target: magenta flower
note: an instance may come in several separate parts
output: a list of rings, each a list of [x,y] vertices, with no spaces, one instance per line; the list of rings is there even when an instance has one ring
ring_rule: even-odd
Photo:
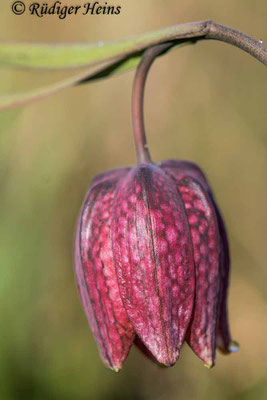
[[[133,107],[134,130],[139,163],[136,167],[118,169],[99,175],[94,179],[88,192],[78,221],[75,242],[75,269],[78,286],[83,305],[104,362],[112,369],[119,370],[124,362],[133,343],[156,362],[168,366],[173,365],[178,359],[182,345],[186,341],[198,357],[209,367],[214,365],[217,347],[226,353],[237,350],[232,341],[228,326],[227,307],[227,294],[229,271],[229,251],[224,223],[216,205],[207,180],[199,167],[188,161],[171,160],[156,164],[151,162],[145,139],[142,116],[142,98],[145,78],[150,60],[148,52],[138,70],[134,86]],[[142,76],[143,66],[146,72]]]
[[[229,260],[227,240],[223,223],[210,191],[207,181],[200,169],[194,164],[184,161],[167,161],[157,164],[141,164],[133,168],[124,168],[101,174],[95,178],[87,195],[77,227],[75,250],[75,261],[76,275],[81,297],[91,328],[98,343],[101,355],[107,365],[116,370],[120,368],[127,356],[131,346],[137,337],[159,363],[169,366],[177,361],[183,343],[185,339],[196,354],[209,366],[214,365],[216,344],[225,352],[231,351],[231,339],[227,323],[226,295],[228,283]]]

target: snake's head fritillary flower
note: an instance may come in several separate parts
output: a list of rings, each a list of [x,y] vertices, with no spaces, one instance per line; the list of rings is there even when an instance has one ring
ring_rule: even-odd
[[[227,292],[229,276],[229,251],[226,230],[206,177],[196,165],[187,161],[171,160],[155,164],[151,161],[146,141],[143,120],[143,95],[146,75],[155,56],[170,47],[170,43],[164,43],[146,51],[138,68],[134,83],[132,102],[133,125],[138,165],[132,168],[122,168],[99,175],[94,179],[86,196],[78,222],[75,241],[75,264],[76,278],[83,305],[104,362],[112,369],[119,370],[124,362],[133,343],[155,362],[168,366],[173,365],[178,359],[182,345],[186,341],[199,358],[209,367],[214,365],[217,346],[225,353],[236,351],[238,346],[232,341],[228,326],[227,307]]]
[[[76,276],[83,305],[103,359],[107,365],[115,370],[120,369],[127,356],[133,342],[139,342],[156,361],[167,366],[173,365],[177,361],[183,342],[186,340],[195,353],[209,366],[214,365],[216,345],[226,352],[233,351],[228,327],[226,303],[229,268],[229,256],[227,239],[223,221],[214,200],[208,183],[204,175],[196,165],[185,161],[166,161],[158,164],[143,163],[131,168],[124,168],[101,174],[94,179],[85,200],[77,226],[75,246],[75,262]]]

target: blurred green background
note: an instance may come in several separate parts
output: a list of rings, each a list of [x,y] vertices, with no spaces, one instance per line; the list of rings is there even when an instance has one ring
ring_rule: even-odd
[[[183,349],[180,360],[173,368],[162,369],[152,364],[133,348],[122,371],[118,374],[106,369],[99,358],[97,349],[79,300],[74,280],[72,260],[72,246],[75,221],[86,190],[93,176],[106,170],[135,163],[130,114],[130,100],[133,71],[109,79],[67,90],[45,100],[0,114],[0,275],[0,399],[114,400],[119,399],[154,400],[197,399],[262,400],[267,398],[267,267],[267,212],[266,205],[267,189],[266,68],[241,50],[219,42],[207,41],[175,50],[158,60],[153,67],[149,77],[146,94],[146,124],[152,157],[156,161],[172,158],[192,159],[203,167],[209,178],[226,221],[231,242],[232,268],[229,308],[232,333],[241,346],[239,353],[228,356],[218,355],[216,367],[208,371],[186,345]],[[119,38],[178,23],[209,19],[234,27],[266,42],[267,1],[227,0],[221,2],[210,0],[147,1],[120,0],[112,2],[123,6],[120,16],[72,16],[62,21],[53,16],[42,18],[12,15],[9,0],[3,0],[0,12],[0,39],[10,41],[42,41],[46,42],[95,41]],[[72,73],[21,71],[1,68],[1,94],[38,87]]]

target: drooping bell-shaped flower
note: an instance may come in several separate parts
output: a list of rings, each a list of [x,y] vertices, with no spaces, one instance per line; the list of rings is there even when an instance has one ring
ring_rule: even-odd
[[[142,117],[142,102],[136,106],[138,98],[133,97],[134,130],[139,163],[136,167],[118,169],[99,175],[94,179],[86,196],[78,222],[75,241],[75,272],[80,294],[85,311],[105,363],[114,370],[120,369],[133,343],[151,358],[163,365],[172,366],[178,359],[182,345],[186,341],[197,355],[210,367],[214,365],[217,347],[226,353],[235,351],[228,326],[227,307],[227,292],[229,276],[229,251],[226,233],[223,221],[206,178],[196,165],[188,161],[172,160],[155,164],[151,162],[145,140]],[[144,79],[137,78],[142,72],[142,64],[137,73],[134,93],[138,92],[138,85],[144,87]]]

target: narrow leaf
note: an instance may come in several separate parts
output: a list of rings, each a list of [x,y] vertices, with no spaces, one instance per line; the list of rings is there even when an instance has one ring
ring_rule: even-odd
[[[9,109],[15,107],[45,98],[53,94],[55,94],[65,89],[73,86],[77,84],[90,81],[96,79],[100,79],[115,74],[125,71],[137,65],[139,61],[141,56],[140,55],[124,60],[120,60],[116,62],[113,60],[96,66],[92,69],[85,71],[79,73],[65,79],[49,85],[26,92],[12,94],[8,94],[0,97],[0,110]]]
[[[142,52],[138,52],[126,58],[123,56],[119,56],[113,59],[97,65],[85,71],[77,73],[72,76],[46,86],[26,92],[11,94],[0,96],[0,111],[16,107],[35,101],[40,100],[49,96],[57,93],[67,88],[72,87],[78,84],[88,83],[94,80],[101,79],[127,71],[137,66],[142,56]],[[181,47],[193,43],[188,41],[175,46],[176,47]],[[170,51],[173,47],[167,50]]]
[[[0,42],[0,65],[6,65],[16,67],[44,69],[56,69],[79,68],[106,61],[119,56],[126,57],[159,43],[179,39],[204,36],[207,30],[207,21],[188,23],[165,28],[129,38],[113,41],[90,43],[57,44],[33,43],[10,43]]]

